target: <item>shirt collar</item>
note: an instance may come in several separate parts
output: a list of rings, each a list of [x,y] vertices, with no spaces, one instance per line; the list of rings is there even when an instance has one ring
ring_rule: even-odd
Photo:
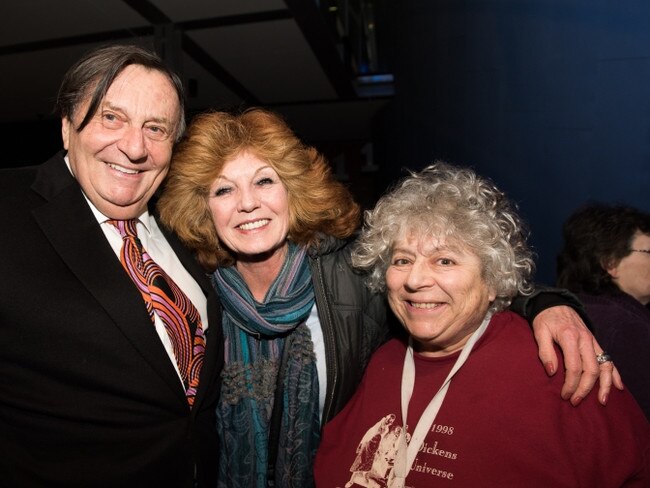
[[[94,204],[89,200],[82,188],[82,193],[90,208],[93,213],[99,224],[105,223],[111,219],[98,210]],[[144,227],[148,233],[151,233],[151,225],[150,221],[151,217],[147,208],[137,219]],[[71,169],[67,154],[64,159],[68,169],[74,177],[74,174]]]

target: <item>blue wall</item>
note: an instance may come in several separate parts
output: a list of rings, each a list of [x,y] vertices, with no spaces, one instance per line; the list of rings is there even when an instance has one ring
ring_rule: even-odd
[[[555,256],[561,245],[561,225],[572,210],[587,200],[625,203],[650,211],[650,0],[551,0],[539,1],[516,0],[472,1],[402,0],[391,3],[392,57],[396,82],[396,98],[376,122],[375,153],[387,182],[401,175],[400,167],[419,168],[437,159],[472,166],[481,174],[490,177],[516,201],[532,230],[531,243],[539,255],[537,280],[549,283],[555,280]]]

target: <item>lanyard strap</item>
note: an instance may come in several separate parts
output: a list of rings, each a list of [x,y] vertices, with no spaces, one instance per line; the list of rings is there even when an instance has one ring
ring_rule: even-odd
[[[393,471],[393,476],[389,483],[389,488],[403,488],[407,476],[418,452],[444,400],[453,377],[464,364],[475,344],[485,331],[493,314],[489,312],[481,324],[468,340],[447,377],[422,414],[408,443],[406,437],[408,409],[413,392],[415,377],[415,365],[413,355],[412,339],[409,339],[409,344],[405,355],[401,387],[401,400],[402,422],[403,427],[400,434]]]

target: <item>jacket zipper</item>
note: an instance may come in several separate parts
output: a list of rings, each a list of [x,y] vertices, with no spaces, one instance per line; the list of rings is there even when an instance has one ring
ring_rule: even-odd
[[[323,411],[321,427],[328,420],[332,405],[333,395],[338,379],[338,368],[336,362],[335,345],[330,306],[325,291],[322,268],[322,262],[319,256],[311,259],[314,261],[313,271],[317,272],[314,281],[317,310],[325,344],[326,368],[326,375],[327,379],[325,403]]]

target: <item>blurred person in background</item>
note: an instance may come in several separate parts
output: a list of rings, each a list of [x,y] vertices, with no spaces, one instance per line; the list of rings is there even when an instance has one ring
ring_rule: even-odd
[[[628,206],[589,204],[580,208],[569,217],[563,226],[564,246],[558,257],[558,286],[566,288],[577,294],[586,308],[596,338],[615,362],[624,382],[644,410],[646,417],[650,420],[650,310],[646,307],[650,302],[650,214]]]

